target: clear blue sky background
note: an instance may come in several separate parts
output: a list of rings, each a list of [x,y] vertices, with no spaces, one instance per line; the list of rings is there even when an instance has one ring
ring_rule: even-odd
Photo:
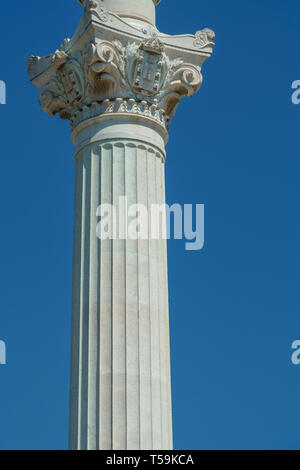
[[[300,449],[300,367],[293,366],[290,359],[292,341],[300,338],[299,266],[300,262],[299,188],[300,168],[300,108],[291,104],[291,82],[300,78],[299,46],[300,0],[228,0],[200,1],[164,0],[158,8],[158,27],[171,34],[192,33],[206,26],[216,30],[215,55],[204,66],[204,85],[198,95],[182,103],[172,124],[167,163],[167,197],[169,203],[204,203],[206,207],[206,246],[201,252],[185,252],[183,241],[170,241],[169,246],[169,267],[175,448],[184,449]],[[29,84],[26,72],[26,58],[32,54],[44,55],[54,51],[65,38],[72,35],[81,17],[81,6],[74,0],[2,1],[0,22],[1,52],[0,78],[7,82],[7,106],[0,106],[1,157],[0,186],[1,196],[0,267],[0,338],[7,343],[7,366],[0,366],[0,449],[67,449],[73,198],[74,171],[73,152],[68,123],[45,115],[38,106],[38,91]]]

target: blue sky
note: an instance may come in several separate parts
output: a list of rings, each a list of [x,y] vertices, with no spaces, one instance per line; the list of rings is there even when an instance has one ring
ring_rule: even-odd
[[[206,247],[200,252],[185,252],[184,241],[169,241],[169,275],[175,449],[300,449],[299,422],[300,367],[291,363],[291,343],[300,337],[300,297],[299,293],[300,237],[299,211],[300,145],[299,135],[300,107],[291,103],[291,83],[300,78],[299,47],[300,4],[298,0],[230,0],[200,1],[164,0],[158,8],[158,25],[161,31],[172,34],[191,33],[208,26],[216,31],[216,46],[213,58],[204,65],[204,85],[197,95],[182,102],[171,127],[166,171],[168,203],[204,203],[206,208]],[[71,289],[73,194],[74,177],[73,150],[68,123],[45,115],[38,106],[38,91],[29,84],[26,72],[26,58],[32,54],[44,55],[54,51],[65,38],[73,34],[81,15],[81,6],[74,0],[19,1],[1,3],[0,34],[2,43],[0,77],[7,85],[7,105],[0,105],[1,159],[0,184],[1,197],[0,266],[0,339],[7,343],[7,366],[0,366],[0,449],[67,449]]]

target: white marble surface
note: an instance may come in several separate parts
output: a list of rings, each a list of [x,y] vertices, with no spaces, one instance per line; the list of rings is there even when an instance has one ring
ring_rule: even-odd
[[[168,294],[166,240],[99,240],[96,235],[96,209],[101,202],[112,203],[118,208],[119,196],[127,195],[129,204],[140,202],[148,206],[153,203],[163,204],[165,200],[164,177],[164,154],[149,142],[136,140],[132,131],[132,138],[96,142],[83,148],[76,156],[76,193],[74,242],[72,360],[70,449],[172,449],[172,435]]]

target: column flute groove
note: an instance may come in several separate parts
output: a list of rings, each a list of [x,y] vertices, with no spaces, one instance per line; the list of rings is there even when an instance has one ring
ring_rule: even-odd
[[[152,372],[153,364],[152,352],[153,342],[152,337],[153,331],[151,319],[150,300],[149,303],[149,308],[148,312],[149,318],[149,354],[150,360],[149,358],[150,374],[150,398],[151,404],[150,402],[151,416],[151,440],[150,442],[151,448],[154,448],[154,427],[153,422],[154,424],[153,413],[153,376]],[[145,152],[146,164],[146,170],[147,192],[147,202],[149,208],[149,183],[148,185],[149,177],[149,162],[147,156],[147,151]],[[150,299],[151,292],[150,287],[151,286],[150,281],[150,245],[148,241],[148,284],[149,292],[148,294]],[[148,228],[148,238],[149,236],[150,225]]]

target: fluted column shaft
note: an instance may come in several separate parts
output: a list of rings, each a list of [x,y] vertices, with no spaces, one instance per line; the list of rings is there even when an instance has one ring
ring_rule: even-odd
[[[205,28],[194,33],[174,36],[160,32],[155,26],[155,7],[162,0],[79,0],[83,7],[83,16],[72,38],[66,38],[58,49],[43,57],[34,54],[28,60],[28,72],[31,83],[39,89],[41,108],[51,116],[57,115],[70,121],[75,148],[76,172],[73,277],[70,419],[70,448],[78,449],[172,449],[172,435],[167,260],[166,242],[162,235],[153,239],[152,229],[153,225],[152,215],[139,224],[148,225],[135,230],[148,236],[139,238],[110,238],[97,237],[99,218],[98,206],[110,203],[118,213],[123,211],[119,197],[126,197],[129,207],[136,203],[141,204],[151,213],[151,205],[165,203],[164,161],[169,125],[181,100],[196,93],[202,85],[202,65],[212,54],[215,35],[211,29]]]
[[[93,137],[87,145],[79,145],[76,154],[76,173],[74,241],[73,293],[70,416],[70,448],[75,449],[172,449],[172,430],[167,263],[166,241],[161,237],[156,240],[150,237],[151,219],[148,224],[148,239],[99,239],[95,231],[100,218],[95,215],[100,204],[111,204],[119,212],[119,196],[127,196],[128,206],[139,203],[150,209],[151,204],[165,204],[164,151],[151,141],[143,140],[132,123],[132,129],[126,125],[126,133],[134,138],[107,139],[108,135],[97,137],[97,126],[89,129]]]

